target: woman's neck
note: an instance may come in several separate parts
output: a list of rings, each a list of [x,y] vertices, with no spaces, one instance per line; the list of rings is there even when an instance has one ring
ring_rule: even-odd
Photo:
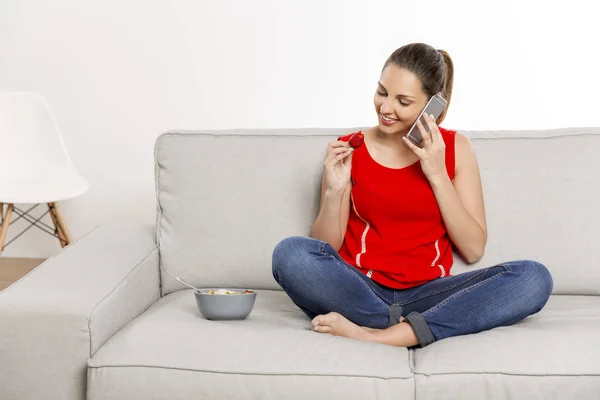
[[[369,129],[370,137],[373,142],[377,145],[393,151],[397,152],[402,155],[411,155],[412,151],[404,142],[402,138],[407,132],[400,132],[393,134],[386,134],[380,131],[379,127],[376,126]]]

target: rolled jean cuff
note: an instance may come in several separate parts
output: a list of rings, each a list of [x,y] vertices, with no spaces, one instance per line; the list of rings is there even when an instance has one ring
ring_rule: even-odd
[[[434,342],[435,339],[430,329],[425,321],[423,315],[415,311],[413,311],[404,318],[412,327],[420,343],[421,347],[424,347]]]

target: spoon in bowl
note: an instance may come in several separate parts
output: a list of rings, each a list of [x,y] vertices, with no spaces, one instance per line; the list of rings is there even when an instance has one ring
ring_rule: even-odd
[[[175,281],[176,280],[181,283],[201,293],[206,294],[206,292],[201,289],[198,288],[194,286],[187,283],[180,278],[179,277],[175,277]]]

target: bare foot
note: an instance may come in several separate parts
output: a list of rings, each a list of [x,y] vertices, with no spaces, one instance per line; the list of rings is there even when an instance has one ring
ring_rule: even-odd
[[[341,336],[363,341],[373,342],[402,347],[408,347],[417,345],[419,341],[412,327],[409,323],[403,323],[406,319],[401,317],[399,323],[385,329],[375,329],[356,325],[338,313],[333,312],[323,315],[319,315],[312,320],[313,331],[321,333],[328,333],[337,336]]]
[[[367,341],[369,340],[370,333],[369,328],[365,328],[357,325],[350,321],[340,314],[335,312],[331,312],[327,314],[316,316],[312,321],[313,331],[321,333],[328,333],[337,336],[341,336],[353,339]]]
[[[360,327],[370,332],[378,331],[382,329],[380,329],[367,327],[368,326],[362,326]],[[401,316],[399,320],[400,324],[401,323],[406,320],[405,319],[405,318]]]

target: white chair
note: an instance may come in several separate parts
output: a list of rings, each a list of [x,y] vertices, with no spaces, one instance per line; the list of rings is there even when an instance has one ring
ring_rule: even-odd
[[[72,240],[68,227],[59,209],[57,202],[75,197],[85,192],[89,187],[88,182],[78,174],[69,156],[57,123],[44,97],[36,93],[26,92],[0,92],[0,251],[0,255],[5,247],[4,243],[9,226],[22,217],[30,225],[6,244],[6,246],[33,226],[37,227],[58,238],[62,247],[68,245]],[[35,218],[27,214],[39,205],[45,203],[48,209],[42,216]],[[47,213],[50,213],[54,228],[40,221]],[[35,204],[25,211],[18,209],[14,204]],[[19,216],[11,222],[12,212]]]

